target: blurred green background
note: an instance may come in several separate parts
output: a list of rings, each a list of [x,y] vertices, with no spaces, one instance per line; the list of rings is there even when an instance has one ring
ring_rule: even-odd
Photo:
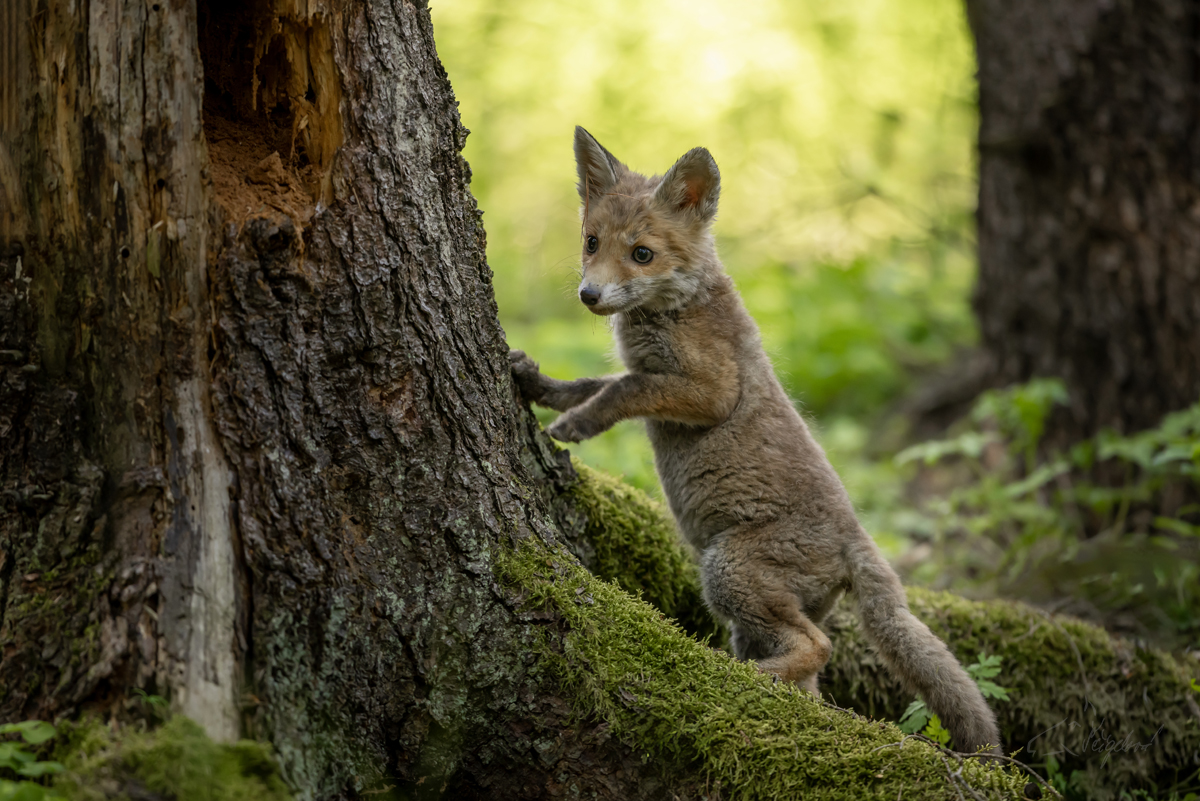
[[[722,171],[722,200],[716,227],[720,252],[759,326],[778,373],[832,458],[866,526],[907,580],[976,596],[1007,595],[1071,611],[1131,633],[1200,647],[1200,504],[1163,503],[1173,497],[1194,498],[1200,477],[1200,405],[1148,432],[1121,437],[1106,431],[1064,453],[1039,447],[1050,413],[1067,399],[1061,384],[1051,380],[984,393],[942,439],[910,447],[898,401],[932,370],[977,341],[969,299],[976,268],[974,243],[976,92],[973,46],[960,0],[801,0],[569,3],[552,0],[434,0],[431,6],[439,51],[470,129],[465,155],[473,170],[472,189],[483,211],[500,317],[512,347],[527,350],[551,376],[565,379],[619,371],[606,321],[588,314],[575,297],[581,244],[572,147],[573,125],[582,124],[631,168],[659,174],[694,145],[709,147]],[[632,421],[571,449],[590,464],[661,496],[642,424]]]
[[[619,370],[606,323],[586,313],[575,297],[580,248],[572,128],[580,123],[629,166],[644,173],[661,173],[693,145],[709,147],[722,171],[722,200],[716,227],[721,255],[757,321],[784,385],[809,416],[854,491],[871,425],[920,373],[975,339],[968,298],[974,272],[973,249],[975,94],[973,50],[961,3],[956,0],[870,0],[853,4],[792,0],[580,4],[537,0],[437,0],[431,5],[439,50],[471,133],[464,153],[473,170],[472,189],[483,211],[501,320],[513,347],[527,350],[550,375],[566,379]],[[574,449],[589,463],[657,493],[650,450],[639,423],[629,422]],[[869,508],[878,482],[864,481],[855,500]]]

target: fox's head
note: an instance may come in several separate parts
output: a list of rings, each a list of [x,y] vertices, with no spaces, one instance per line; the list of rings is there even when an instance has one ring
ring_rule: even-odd
[[[682,307],[704,287],[706,277],[719,268],[709,227],[717,211],[720,182],[718,167],[706,148],[694,148],[684,155],[661,177],[648,178],[628,169],[581,127],[576,127],[574,144],[582,203],[582,279],[578,290],[581,301],[595,314],[606,315],[638,309],[660,311]]]

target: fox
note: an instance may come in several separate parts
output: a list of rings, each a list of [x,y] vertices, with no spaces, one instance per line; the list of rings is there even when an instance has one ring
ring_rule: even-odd
[[[944,643],[910,612],[902,583],[856,516],[847,491],[776,376],[755,324],[719,259],[712,230],[720,191],[720,172],[707,148],[690,149],[661,176],[646,177],[625,166],[582,127],[575,127],[574,143],[582,226],[580,301],[593,314],[609,318],[625,373],[567,381],[547,377],[524,351],[509,352],[512,376],[525,400],[561,412],[546,432],[556,440],[573,444],[598,435],[624,419],[642,418],[654,452],[656,471],[680,533],[699,557],[705,603],[728,627],[734,656],[818,695],[818,675],[831,656],[832,642],[819,626],[845,592],[855,596],[862,628],[892,674],[937,715],[962,751],[999,753],[1000,739],[995,717],[978,688]]]

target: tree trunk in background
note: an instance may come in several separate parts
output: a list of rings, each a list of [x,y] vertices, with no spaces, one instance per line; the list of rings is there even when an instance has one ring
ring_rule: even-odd
[[[1061,376],[1071,393],[1071,407],[1055,428],[1066,441],[1109,426],[1128,432],[1154,425],[1164,414],[1196,402],[1200,394],[1200,124],[1200,6],[1180,0],[966,0],[977,43],[981,116],[979,228],[980,275],[974,302],[998,383],[1020,382],[1035,376]]]
[[[550,677],[530,667],[531,644],[542,629],[513,609],[497,583],[494,557],[516,537],[553,538],[580,520],[545,490],[573,475],[513,393],[466,165],[459,155],[466,134],[435,51],[427,9],[409,2],[304,4],[281,0],[193,3],[176,0],[4,3],[0,24],[0,493],[0,720],[47,719],[88,711],[128,716],[134,687],[164,696],[221,740],[247,735],[273,741],[286,776],[307,797],[335,798],[398,783],[417,796],[552,797],[582,786],[599,799],[661,795],[660,772],[593,722],[574,720]]]

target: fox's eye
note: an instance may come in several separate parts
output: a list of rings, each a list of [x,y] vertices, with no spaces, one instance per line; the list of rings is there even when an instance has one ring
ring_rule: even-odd
[[[654,253],[650,249],[640,245],[639,247],[635,248],[632,255],[633,255],[634,260],[641,264],[647,264],[653,259]]]
[[[586,240],[586,249],[588,253],[595,253],[598,247],[598,241],[597,237],[593,236],[588,236]]]

